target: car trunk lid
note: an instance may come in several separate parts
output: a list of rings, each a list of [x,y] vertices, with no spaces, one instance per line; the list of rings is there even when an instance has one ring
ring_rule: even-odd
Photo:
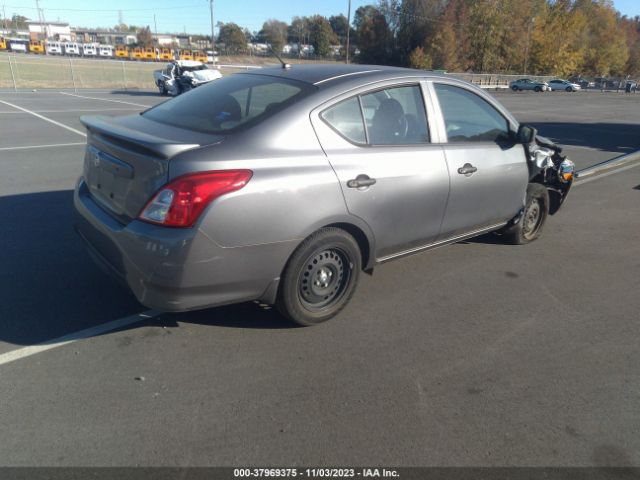
[[[91,195],[97,203],[122,223],[127,223],[139,214],[153,194],[169,180],[169,162],[182,152],[221,141],[223,137],[202,134],[160,124],[137,115],[117,118],[98,116],[82,116],[81,121],[87,129],[87,147],[85,152],[83,176]]]

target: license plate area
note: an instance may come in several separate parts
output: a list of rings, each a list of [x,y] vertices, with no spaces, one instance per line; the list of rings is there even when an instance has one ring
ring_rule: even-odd
[[[87,150],[87,172],[86,179],[91,195],[101,204],[116,214],[121,215],[124,213],[125,203],[127,192],[132,182],[134,175],[134,171],[132,166],[90,145]]]

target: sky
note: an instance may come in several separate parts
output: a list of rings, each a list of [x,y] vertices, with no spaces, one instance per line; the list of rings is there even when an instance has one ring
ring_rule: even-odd
[[[45,21],[68,21],[73,26],[100,27],[111,27],[118,23],[120,10],[124,23],[132,25],[149,25],[153,32],[157,25],[157,33],[174,33],[183,32],[208,34],[210,29],[209,0],[135,0],[137,1],[114,0],[107,2],[95,0],[39,0],[40,8],[44,10]],[[340,14],[347,15],[348,0],[214,0],[214,22],[234,22],[253,31],[258,31],[266,19],[275,18],[289,23],[293,16],[320,14],[327,17]],[[38,20],[36,0],[0,0],[0,8],[4,4],[4,9],[8,18],[15,14],[23,15],[34,20]],[[640,14],[640,0],[614,0],[615,7],[623,14],[632,17]],[[378,0],[351,0],[351,15],[360,6],[371,3],[375,4]]]

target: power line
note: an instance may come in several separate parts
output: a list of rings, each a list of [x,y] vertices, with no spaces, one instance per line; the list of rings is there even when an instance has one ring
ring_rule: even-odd
[[[117,12],[121,11],[123,12],[146,11],[171,10],[182,10],[186,8],[190,8],[201,7],[201,4],[195,4],[191,5],[184,5],[177,7],[164,7],[129,9],[86,9],[64,8],[48,8],[45,10],[52,11],[60,11],[83,12]],[[37,7],[29,7],[13,5],[5,5],[6,7],[18,9],[37,10]]]

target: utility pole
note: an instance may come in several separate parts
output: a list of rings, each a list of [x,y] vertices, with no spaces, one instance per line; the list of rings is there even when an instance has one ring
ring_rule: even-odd
[[[43,36],[43,39],[46,40],[46,36],[44,28],[43,16],[43,12],[41,10],[39,6],[39,0],[36,0],[36,5],[38,14],[38,18],[40,23],[40,32]]]
[[[535,22],[536,17],[532,17],[532,18],[529,24],[527,34],[527,39],[525,51],[525,56],[523,72],[526,76],[527,73],[529,58],[530,43],[531,31],[533,26]]]
[[[158,36],[156,19],[156,15],[154,14],[153,16],[154,20],[154,24],[155,38],[155,42],[159,47],[159,40]]]
[[[6,36],[7,32],[7,20],[6,15],[5,6],[4,3],[2,7],[3,15],[3,32]]]
[[[347,27],[346,51],[346,62],[348,65],[349,61],[350,39],[350,20],[351,4],[351,0],[349,0],[348,3]]]
[[[211,34],[211,44],[212,56],[215,56],[215,47],[214,26],[214,16],[213,14],[214,0],[209,0],[210,6],[210,12]]]

